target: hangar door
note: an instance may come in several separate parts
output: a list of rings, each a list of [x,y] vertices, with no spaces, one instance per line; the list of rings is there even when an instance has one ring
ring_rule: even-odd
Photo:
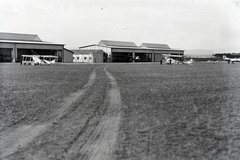
[[[112,62],[132,62],[133,60],[133,58],[132,53],[127,53],[117,52],[113,52],[112,55]]]
[[[12,49],[8,48],[0,48],[0,62],[12,62],[12,55],[11,52],[12,54]]]
[[[19,62],[21,59],[23,54],[24,55],[51,55],[55,56],[57,55],[57,51],[53,50],[36,49],[18,49],[17,51],[17,55],[16,62]]]

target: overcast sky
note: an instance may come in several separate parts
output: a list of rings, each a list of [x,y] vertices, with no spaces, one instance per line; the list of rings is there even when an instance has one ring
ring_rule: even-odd
[[[0,32],[36,34],[44,41],[48,41],[56,43],[65,43],[67,48],[77,47],[90,44],[95,44],[102,40],[132,41],[139,45],[144,42],[168,44],[171,48],[186,49],[205,49],[214,50],[218,49],[227,50],[231,52],[240,52],[240,0],[50,0],[0,0]]]

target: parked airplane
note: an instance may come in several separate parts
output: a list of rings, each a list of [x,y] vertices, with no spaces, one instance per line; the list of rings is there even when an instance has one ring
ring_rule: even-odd
[[[228,63],[232,62],[230,63],[234,64],[234,62],[240,62],[240,58],[229,58],[224,55],[223,58],[223,60],[228,61]]]
[[[191,59],[188,61],[182,61],[176,60],[172,58],[168,58],[170,57],[166,58],[165,56],[166,64],[179,64],[192,65],[193,61],[193,59]]]
[[[166,64],[179,64],[179,61],[178,61],[174,59],[169,57],[165,57]]]
[[[175,60],[178,59],[183,58],[183,56],[181,55],[175,55],[165,54],[161,54],[164,56],[166,64],[179,64],[180,61],[179,60]]]
[[[22,59],[20,63],[20,64],[27,65],[41,65],[46,64],[51,65],[55,63],[57,56],[53,56],[39,55],[22,55]]]
[[[184,61],[176,60],[184,57],[181,55],[164,55],[166,63],[167,64],[182,64],[191,65],[193,63],[193,59],[191,59],[188,61]],[[176,59],[173,59],[174,56]]]
[[[181,62],[184,64],[191,65],[193,63],[193,59],[189,59],[191,60],[184,62],[186,61]]]
[[[37,55],[22,55],[22,59],[20,63],[20,64],[25,65],[41,65],[42,63],[42,62]]]

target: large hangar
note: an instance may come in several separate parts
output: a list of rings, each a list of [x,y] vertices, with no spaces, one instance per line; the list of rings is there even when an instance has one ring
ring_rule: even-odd
[[[21,60],[21,56],[24,55],[51,55],[58,56],[57,62],[72,62],[73,58],[72,52],[65,49],[64,48],[64,44],[60,44],[47,42],[42,41],[37,35],[29,34],[9,33],[0,32],[0,62],[18,62]]]
[[[159,62],[163,57],[163,55],[174,55],[173,57],[177,55],[177,56],[180,61],[184,59],[179,57],[184,56],[184,50],[175,49],[171,49],[167,44],[145,43],[142,43],[141,46],[137,46],[134,42],[116,41],[105,40],[101,40],[98,44],[95,44],[79,47],[80,50],[103,50],[108,56],[108,62],[137,62],[135,61],[142,62]]]

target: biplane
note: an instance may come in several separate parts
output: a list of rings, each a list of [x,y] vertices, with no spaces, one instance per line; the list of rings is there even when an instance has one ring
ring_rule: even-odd
[[[41,65],[46,64],[50,65],[55,64],[57,58],[58,58],[57,56],[47,55],[22,55],[22,60],[20,62],[21,65]]]

